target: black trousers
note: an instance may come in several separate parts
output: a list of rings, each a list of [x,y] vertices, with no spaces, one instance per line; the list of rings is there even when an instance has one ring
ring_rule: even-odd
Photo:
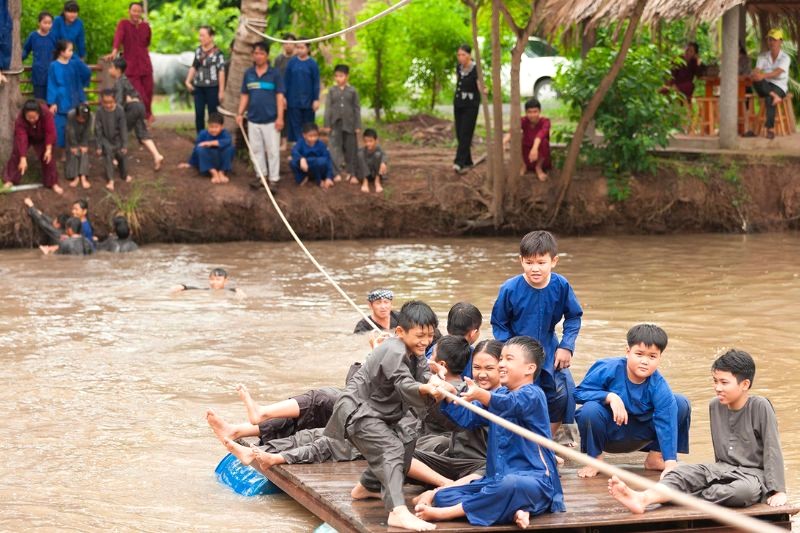
[[[773,92],[782,98],[786,96],[786,92],[774,84],[766,80],[761,80],[753,83],[753,87],[758,94],[765,99],[766,111],[766,121],[765,126],[769,129],[774,128],[776,109],[772,102],[772,98],[769,94]]]
[[[195,87],[193,92],[195,107],[195,120],[196,130],[198,133],[205,128],[205,123],[206,107],[209,114],[217,112],[219,101],[219,86],[212,86],[210,87]]]
[[[471,146],[478,115],[480,107],[474,106],[472,107],[454,107],[455,130],[458,146],[454,162],[457,166],[464,167],[472,166],[473,162],[471,156]]]

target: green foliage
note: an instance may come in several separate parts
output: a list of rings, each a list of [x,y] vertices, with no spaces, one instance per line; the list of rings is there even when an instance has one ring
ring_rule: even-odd
[[[233,7],[222,8],[219,0],[185,0],[180,2],[165,2],[157,9],[150,11],[149,17],[153,35],[151,50],[161,53],[177,53],[194,50],[198,45],[197,31],[200,26],[207,25],[214,29],[216,43],[222,50],[227,50],[229,44],[233,39],[238,23],[239,10]]]
[[[161,197],[166,193],[167,189],[161,178],[155,181],[147,181],[136,180],[126,196],[119,192],[106,192],[106,196],[101,201],[102,203],[109,202],[114,206],[115,211],[113,216],[119,215],[124,216],[128,220],[131,231],[134,235],[139,235],[142,224],[150,212],[148,208],[151,199]]]
[[[98,57],[111,51],[114,33],[119,20],[127,18],[129,0],[94,0],[79,2],[80,6],[79,18],[83,21],[86,35],[87,57],[87,63],[96,63]],[[52,13],[54,17],[60,14],[63,2],[51,0],[25,0],[21,18],[21,37],[23,41],[31,31],[35,31],[38,27],[38,15],[40,11],[46,10]]]
[[[653,44],[645,44],[630,49],[623,67],[595,115],[596,126],[604,135],[598,147],[587,143],[581,148],[589,164],[600,166],[609,181],[609,195],[616,200],[624,200],[629,193],[628,178],[633,174],[652,171],[655,162],[649,151],[657,146],[666,147],[672,131],[678,127],[682,116],[673,91],[663,95],[660,90],[669,75],[671,57],[661,54]],[[571,118],[577,121],[616,57],[617,51],[606,47],[594,47],[584,60],[574,62],[557,75],[556,87],[569,107]]]

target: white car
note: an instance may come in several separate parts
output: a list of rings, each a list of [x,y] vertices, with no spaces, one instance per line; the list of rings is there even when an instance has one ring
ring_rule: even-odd
[[[520,93],[523,98],[536,97],[539,101],[558,97],[551,83],[557,72],[558,67],[569,62],[565,57],[559,56],[557,50],[547,42],[537,37],[531,37],[521,58],[520,71]],[[508,86],[510,75],[510,66],[504,66],[504,83]]]

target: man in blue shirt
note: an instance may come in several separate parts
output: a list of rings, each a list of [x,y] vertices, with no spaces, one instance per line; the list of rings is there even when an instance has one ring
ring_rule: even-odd
[[[248,127],[248,136],[258,165],[264,176],[268,176],[271,187],[279,181],[280,147],[280,132],[284,124],[285,95],[284,85],[278,69],[271,68],[269,64],[269,45],[265,41],[254,44],[252,55],[254,65],[245,72],[241,89],[241,95],[236,122],[241,126],[245,110],[247,111]],[[250,186],[260,187],[260,182],[257,178]]]

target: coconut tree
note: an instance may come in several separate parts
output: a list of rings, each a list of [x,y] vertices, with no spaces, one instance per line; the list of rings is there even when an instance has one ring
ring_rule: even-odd
[[[12,124],[18,111],[19,103],[19,87],[18,76],[8,74],[6,82],[0,85],[0,162],[6,162],[10,155],[13,143],[13,129]],[[8,5],[9,13],[13,23],[12,40],[13,44],[11,66],[10,70],[14,71],[21,68],[20,23],[21,11],[21,0],[9,0]]]

